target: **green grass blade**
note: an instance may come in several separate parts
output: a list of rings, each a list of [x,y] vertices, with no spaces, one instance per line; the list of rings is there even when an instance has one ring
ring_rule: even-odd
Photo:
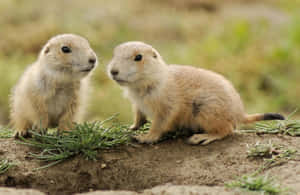
[[[103,121],[89,122],[91,123],[86,122],[82,124],[76,124],[74,130],[62,133],[59,136],[54,133],[40,132],[42,133],[31,131],[32,137],[33,138],[27,139],[21,137],[17,143],[26,145],[37,148],[41,150],[38,154],[30,153],[30,157],[42,161],[50,163],[46,165],[40,169],[47,168],[63,161],[76,155],[81,154],[87,159],[95,160],[97,158],[98,150],[104,149],[108,149],[114,147],[124,144],[128,144],[131,140],[131,136],[136,132],[129,131],[128,126],[126,125],[122,125],[115,121],[108,127],[104,124],[115,119],[116,115],[113,116]],[[40,170],[39,168],[36,170]]]

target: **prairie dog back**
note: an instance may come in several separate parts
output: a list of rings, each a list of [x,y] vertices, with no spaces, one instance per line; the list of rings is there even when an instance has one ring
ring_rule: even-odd
[[[244,107],[240,97],[230,82],[221,75],[215,73],[211,71],[199,68],[195,68],[190,66],[176,65],[169,65],[169,71],[179,93],[182,98],[182,103],[184,106],[183,110],[190,110],[185,114],[190,116],[186,117],[192,119],[197,116],[197,113],[208,116],[211,111],[209,110],[215,110],[214,114],[223,115],[227,120],[231,120],[234,122],[235,126],[239,123],[243,122],[244,116]],[[208,109],[205,114],[204,108]]]

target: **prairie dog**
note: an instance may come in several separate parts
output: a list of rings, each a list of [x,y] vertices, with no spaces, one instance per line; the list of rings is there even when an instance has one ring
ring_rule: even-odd
[[[187,128],[196,132],[201,129],[206,132],[203,134],[195,134],[188,139],[189,144],[207,144],[215,140],[221,139],[232,133],[239,123],[248,123],[263,120],[284,120],[283,115],[272,113],[249,115],[245,113],[243,104],[239,95],[229,81],[219,74],[204,69],[181,65],[170,65],[166,64],[158,52],[151,46],[141,42],[128,42],[120,45],[115,48],[113,57],[108,66],[108,73],[109,77],[118,83],[124,90],[126,96],[130,99],[134,106],[135,112],[135,120],[130,129],[137,129],[146,122],[146,117],[150,118],[152,122],[149,133],[135,137],[140,143],[152,143],[158,141],[161,136],[166,132],[180,128]]]
[[[76,122],[80,119],[85,96],[87,91],[88,79],[90,73],[97,64],[97,57],[86,39],[77,35],[71,34],[62,34],[51,38],[42,49],[39,55],[38,60],[28,67],[13,90],[11,98],[11,121],[16,131],[15,136],[27,136],[29,129],[57,127],[61,130],[66,130],[72,127],[72,123]]]

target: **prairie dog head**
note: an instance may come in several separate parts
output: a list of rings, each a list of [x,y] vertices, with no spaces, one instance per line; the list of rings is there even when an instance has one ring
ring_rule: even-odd
[[[153,47],[142,42],[127,42],[117,46],[114,50],[114,54],[112,59],[107,68],[107,72],[110,78],[115,81],[122,86],[128,86],[137,85],[140,83],[148,82],[156,79],[159,74],[163,71],[166,65],[157,51]]]
[[[46,70],[55,75],[55,76],[62,75],[65,77],[69,77],[73,79],[80,79],[84,77],[90,73],[94,68],[97,64],[97,57],[95,53],[91,48],[88,41],[84,38],[80,36],[72,34],[61,34],[63,35],[58,35],[50,39],[43,48],[41,52],[39,57],[40,65],[45,66]]]

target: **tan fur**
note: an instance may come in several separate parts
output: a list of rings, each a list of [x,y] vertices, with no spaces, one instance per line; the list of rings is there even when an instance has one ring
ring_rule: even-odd
[[[246,115],[245,119],[244,119],[243,123],[252,123],[258,121],[264,120],[264,114],[253,114],[251,115]]]
[[[91,49],[87,40],[77,35],[69,34],[65,34],[56,36],[49,40],[40,53],[38,60],[27,68],[14,89],[11,98],[11,121],[16,131],[16,137],[21,136],[27,136],[27,129],[35,129],[53,127],[57,127],[61,130],[66,130],[70,128],[74,122],[78,122],[82,115],[85,96],[87,92],[89,73],[97,63],[97,58],[93,50]],[[71,53],[65,53],[61,50],[64,45],[71,49]],[[96,63],[90,62],[91,59],[96,60]]]
[[[127,42],[116,47],[113,58],[108,66],[108,74],[114,80],[124,89],[126,95],[134,105],[136,115],[134,124],[130,128],[137,129],[146,122],[146,116],[152,119],[152,125],[148,134],[137,137],[137,140],[143,143],[150,143],[158,141],[163,134],[169,131],[180,128],[188,128],[197,131],[201,129],[205,130],[206,134],[195,134],[189,139],[189,143],[194,144],[202,143],[207,144],[215,140],[223,138],[232,133],[239,123],[261,119],[249,116],[245,114],[243,104],[239,95],[229,81],[222,76],[209,70],[189,66],[171,65],[167,65],[157,51],[149,45],[141,42]],[[144,57],[141,61],[133,61],[138,53]],[[112,75],[112,71],[118,71],[117,75]]]

